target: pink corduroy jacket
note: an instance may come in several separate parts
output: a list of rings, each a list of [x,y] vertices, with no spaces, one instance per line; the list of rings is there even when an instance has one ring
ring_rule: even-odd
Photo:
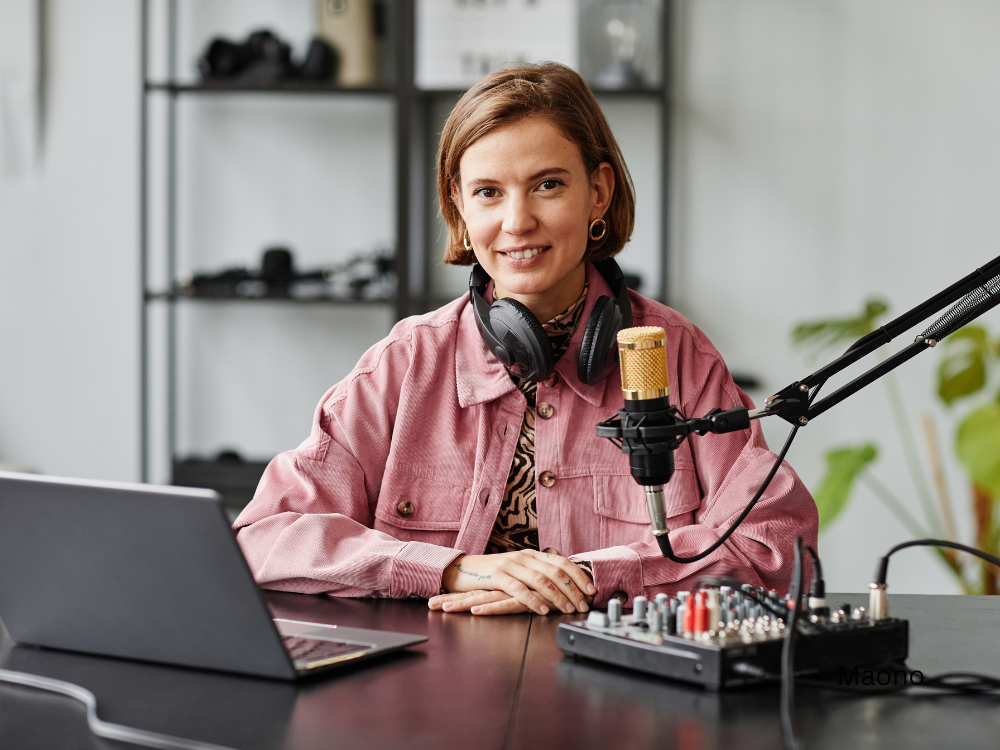
[[[254,498],[234,523],[238,541],[259,584],[268,589],[360,597],[429,597],[439,592],[443,570],[460,554],[482,554],[501,505],[527,400],[481,340],[466,295],[434,312],[405,319],[364,355],[351,373],[322,397],[315,414],[311,435],[297,449],[277,455],[266,469]],[[681,565],[663,558],[654,542],[642,487],[630,476],[628,458],[610,442],[595,436],[595,425],[623,407],[619,373],[596,386],[583,385],[576,376],[577,360],[584,327],[581,323],[556,368],[556,383],[538,383],[537,402],[553,406],[553,416],[535,421],[536,480],[549,471],[555,482],[536,485],[540,547],[592,563],[599,606],[615,594],[632,597],[687,589],[700,574],[732,575],[747,583],[788,590],[795,535],[815,546],[818,514],[813,500],[793,470],[785,463],[747,519],[720,549],[697,563]],[[757,424],[738,433],[689,437],[675,453],[676,470],[666,489],[673,549],[681,556],[696,553],[715,541],[751,498],[775,460]],[[672,402],[688,417],[752,402],[734,383],[719,353],[698,328],[672,309],[631,292],[634,326],[662,326],[666,331]],[[593,267],[588,266],[589,291],[583,316],[585,322],[598,297],[611,291]]]

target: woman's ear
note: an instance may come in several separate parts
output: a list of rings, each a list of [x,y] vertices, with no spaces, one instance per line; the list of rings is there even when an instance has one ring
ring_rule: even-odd
[[[613,167],[607,162],[601,162],[591,174],[591,184],[594,197],[593,214],[592,219],[602,217],[609,208],[615,187],[615,176]]]

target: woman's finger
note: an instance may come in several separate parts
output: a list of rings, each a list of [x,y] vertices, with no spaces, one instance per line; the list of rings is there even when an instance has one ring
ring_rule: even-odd
[[[429,609],[440,610],[445,603],[460,601],[471,596],[487,593],[486,590],[471,590],[473,591],[455,592],[431,597],[428,601]]]
[[[576,581],[560,566],[532,557],[527,557],[524,564],[528,567],[539,572],[555,584],[562,593],[567,597],[572,609],[561,608],[567,612],[577,611],[584,612],[589,609],[585,594]]]
[[[519,563],[514,561],[519,558],[514,558],[504,561],[500,569],[523,584],[543,598],[554,608],[562,612],[576,612],[576,605],[560,589],[558,583],[530,565],[538,565],[537,561],[522,556]],[[521,562],[528,563],[522,566]]]
[[[577,586],[581,591],[588,595],[592,596],[596,594],[596,588],[587,573],[578,565],[567,558],[554,554],[531,550],[531,554],[536,559],[559,567]]]
[[[518,578],[509,574],[503,570],[498,570],[495,582],[500,589],[516,599],[532,611],[542,615],[548,614],[550,607],[547,601],[532,587],[528,585]],[[530,577],[534,572],[515,564],[506,567],[520,568],[525,576]]]
[[[530,556],[518,556],[505,562],[502,569],[513,577],[521,581],[530,588],[537,592],[561,612],[570,613],[577,611],[577,604],[569,599],[560,583],[567,578],[561,570],[553,566],[547,566],[552,573],[551,578],[540,569],[544,565]],[[576,596],[583,600],[583,595],[577,591]]]
[[[527,607],[515,599],[509,597],[501,601],[477,606],[471,610],[474,615],[497,615],[523,613],[529,611]]]
[[[468,612],[473,606],[501,601],[510,598],[510,595],[503,591],[483,591],[481,592],[471,592],[466,596],[460,599],[444,602],[441,609],[446,612]]]

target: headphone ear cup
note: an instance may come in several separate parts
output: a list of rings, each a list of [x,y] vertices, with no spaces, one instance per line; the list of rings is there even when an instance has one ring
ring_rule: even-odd
[[[541,324],[530,310],[521,302],[508,298],[501,298],[490,307],[490,323],[495,335],[506,347],[510,362],[507,366],[510,371],[521,378],[532,381],[544,380],[550,376],[554,368],[554,354],[547,334]]]
[[[617,332],[622,329],[624,322],[622,312],[613,297],[603,296],[597,300],[589,318],[585,329],[578,362],[578,379],[586,385],[595,385],[605,380],[615,368],[618,359]]]

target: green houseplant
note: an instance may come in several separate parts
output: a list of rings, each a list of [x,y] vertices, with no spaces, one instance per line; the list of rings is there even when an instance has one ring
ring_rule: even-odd
[[[989,393],[1000,356],[1000,340],[993,340],[983,326],[969,325],[953,334],[942,343],[943,354],[937,370],[937,395],[956,416],[954,449],[969,479],[975,530],[975,546],[996,555],[1000,546],[1000,520],[997,509],[1000,492],[1000,392]],[[933,536],[957,540],[953,509],[945,481],[936,428],[929,414],[922,418],[927,463],[922,460],[897,381],[891,372],[882,379],[894,425],[919,502],[919,512],[914,513],[873,472],[880,451],[873,441],[830,448],[825,455],[826,472],[815,491],[821,530],[843,511],[858,484],[862,486],[883,503],[912,535],[922,537]],[[834,347],[843,346],[874,330],[889,308],[883,300],[870,299],[858,315],[801,323],[792,330],[792,343],[816,354]],[[966,593],[998,593],[1000,572],[984,563],[969,575],[963,560],[950,550],[937,550],[937,555]],[[967,410],[956,414],[959,405],[969,405]]]

